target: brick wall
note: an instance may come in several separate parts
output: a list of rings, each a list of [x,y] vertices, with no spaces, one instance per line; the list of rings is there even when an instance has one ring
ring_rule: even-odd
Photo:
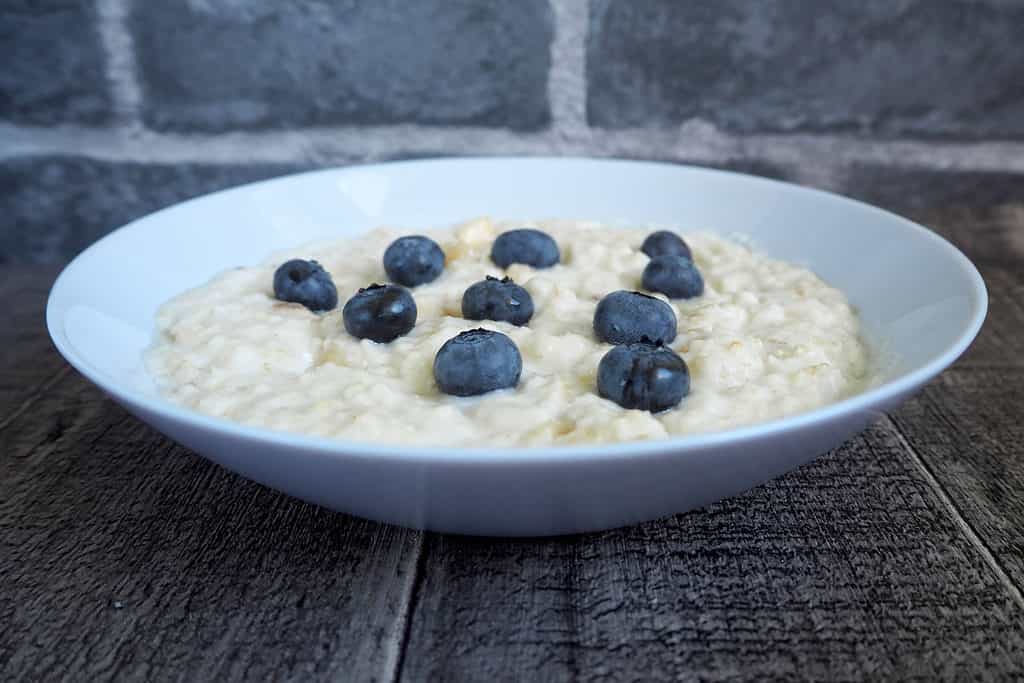
[[[0,261],[61,262],[104,233],[137,216],[187,197],[263,177],[312,167],[425,156],[461,154],[575,154],[656,159],[734,168],[843,191],[875,166],[921,168],[939,172],[1024,173],[1024,0],[482,0],[291,0],[5,0],[0,12]]]

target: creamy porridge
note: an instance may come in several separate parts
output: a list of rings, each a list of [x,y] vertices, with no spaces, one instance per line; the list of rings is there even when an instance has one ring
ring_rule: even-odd
[[[596,374],[601,359],[613,347],[596,339],[593,324],[597,301],[614,290],[639,290],[641,274],[650,259],[638,249],[651,230],[609,228],[587,221],[543,221],[530,223],[555,238],[562,262],[545,270],[514,263],[504,270],[490,260],[491,247],[500,232],[521,226],[480,219],[428,234],[442,246],[447,263],[437,280],[411,288],[419,314],[412,330],[387,344],[357,339],[346,332],[341,307],[360,287],[389,281],[381,262],[386,247],[407,232],[381,229],[352,240],[309,246],[273,256],[263,265],[231,270],[165,304],[158,315],[158,337],[146,360],[162,392],[173,401],[204,413],[258,426],[343,439],[443,446],[527,446],[628,441],[727,429],[812,409],[860,391],[867,380],[868,356],[857,317],[843,295],[808,270],[767,257],[740,244],[706,233],[683,234],[705,283],[701,297],[668,300],[678,320],[678,334],[668,346],[684,358],[690,374],[690,393],[675,407],[659,413],[625,409],[595,392]],[[440,347],[461,332],[479,327],[502,332],[514,341],[523,359],[519,385],[468,399],[441,394],[434,379],[433,362]],[[462,293],[487,276],[510,277],[530,293],[536,310],[527,325],[462,319]],[[289,258],[315,259],[330,273],[337,288],[338,307],[321,315],[274,298],[273,280],[276,268]]]

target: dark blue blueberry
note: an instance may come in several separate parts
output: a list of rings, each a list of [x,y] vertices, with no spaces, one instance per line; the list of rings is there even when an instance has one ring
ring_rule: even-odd
[[[671,306],[659,299],[637,292],[621,290],[606,295],[597,305],[593,322],[594,331],[599,340],[614,344],[625,344],[646,341],[646,342],[667,344],[675,339],[677,331],[677,320]]]
[[[414,327],[417,317],[417,307],[411,294],[404,288],[394,285],[385,285],[374,284],[360,290],[348,300],[343,309],[343,319],[345,328],[352,336],[381,343],[386,343],[406,334]]]
[[[335,308],[338,300],[336,288],[330,275],[314,260],[293,259],[284,263],[275,271],[273,282],[274,293],[276,298],[283,301],[301,304],[314,312],[328,311]]]
[[[680,256],[688,258],[692,258],[691,250],[682,238],[679,237],[676,233],[668,231],[657,231],[649,235],[644,241],[641,247],[641,251],[652,258],[665,255]]]
[[[507,322],[518,326],[525,325],[531,318],[534,312],[534,305],[531,296],[527,290],[516,284],[508,277],[500,279],[488,276],[485,280],[471,285],[465,292],[462,299],[462,313],[464,318],[472,320],[490,320]]]
[[[548,268],[560,262],[560,254],[558,246],[552,237],[541,231],[534,229],[518,229],[505,232],[498,236],[492,247],[491,256],[492,261],[501,268],[505,268],[514,263],[519,263],[531,266],[535,268]]]
[[[519,350],[510,338],[498,332],[482,329],[476,329],[463,332],[446,342],[437,353],[433,367],[435,379],[440,390],[446,394],[458,396],[475,396],[495,390],[513,387],[518,383],[522,369],[522,360]]]
[[[638,343],[617,346],[608,352],[599,363],[597,381],[599,395],[629,409],[645,410],[655,413],[674,407],[689,393],[690,385],[689,371],[684,360],[669,348],[652,344]]]
[[[445,254],[437,243],[425,236],[404,236],[392,242],[386,250],[383,257],[383,264],[388,277],[393,281],[408,287],[413,287],[433,281],[443,272],[445,264]]]
[[[704,288],[703,279],[697,267],[691,259],[680,256],[658,256],[650,260],[642,274],[642,285],[645,289],[662,293],[673,299],[683,299],[696,297],[702,295]]]

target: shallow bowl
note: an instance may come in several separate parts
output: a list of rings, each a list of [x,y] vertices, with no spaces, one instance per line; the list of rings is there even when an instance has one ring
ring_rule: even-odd
[[[402,162],[299,174],[219,192],[154,213],[111,233],[78,256],[55,282],[47,306],[47,324],[55,345],[73,366],[136,416],[194,451],[242,475],[305,500],[354,515],[417,528],[483,535],[549,535],[611,528],[689,510],[742,491],[792,469],[843,442],[880,413],[890,410],[955,360],[975,337],[985,316],[988,295],[978,271],[957,249],[929,230],[883,210],[831,194],[746,175],[677,165],[605,160],[533,158],[487,158]],[[806,266],[843,291],[861,315],[867,337],[885,355],[884,381],[849,399],[791,417],[724,432],[624,444],[523,449],[410,447],[320,439],[244,426],[177,407],[157,395],[142,366],[143,351],[151,342],[157,308],[166,300],[228,268],[262,262],[271,252],[318,239],[356,235],[385,223],[422,231],[484,214],[502,218],[581,218],[624,224],[659,224],[745,236],[764,253]]]

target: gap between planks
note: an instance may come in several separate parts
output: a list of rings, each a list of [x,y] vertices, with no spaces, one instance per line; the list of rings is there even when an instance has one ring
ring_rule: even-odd
[[[419,600],[425,573],[427,531],[417,531],[418,538],[412,562],[413,572],[402,600],[404,607],[395,631],[395,637],[392,642],[385,661],[383,680],[393,683],[400,681],[412,628],[412,622]]]
[[[1009,593],[1014,603],[1024,612],[1024,594],[1004,569],[988,546],[966,519],[923,459],[894,420],[887,414],[884,419],[886,424],[892,429],[898,441],[904,448],[913,463],[970,544],[976,549],[992,572]]]

